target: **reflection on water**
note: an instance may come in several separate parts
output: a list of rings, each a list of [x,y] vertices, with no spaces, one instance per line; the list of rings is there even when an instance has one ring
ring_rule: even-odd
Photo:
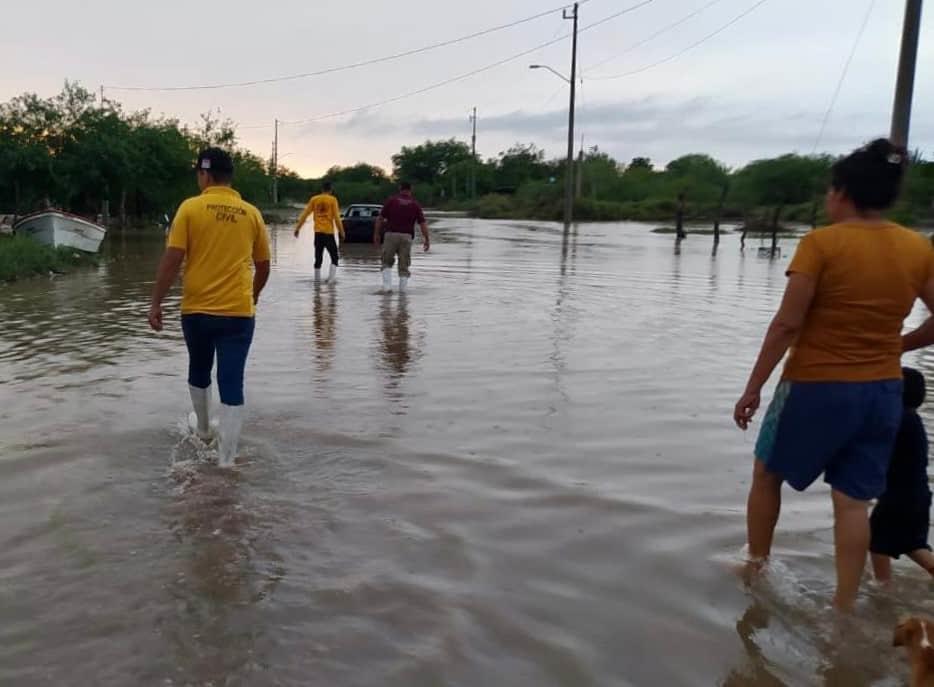
[[[412,356],[410,348],[410,317],[408,309],[408,298],[404,293],[395,298],[390,294],[386,294],[381,297],[380,312],[380,319],[381,329],[380,346],[382,367],[387,373],[387,384],[393,386],[406,374],[412,360]]]
[[[314,290],[313,307],[314,341],[315,345],[313,354],[315,358],[320,379],[326,379],[332,367],[335,354],[335,344],[337,329],[337,293],[333,285],[316,285]]]
[[[91,272],[0,286],[0,608],[0,684],[445,686],[450,685],[777,685],[900,685],[906,661],[888,647],[899,614],[932,609],[924,576],[904,566],[892,592],[867,587],[856,621],[840,625],[827,610],[833,583],[829,497],[824,490],[788,496],[778,537],[778,559],[767,576],[747,589],[730,571],[744,540],[743,510],[754,438],[734,431],[729,414],[784,285],[787,258],[761,259],[728,233],[714,251],[711,238],[693,235],[680,243],[635,224],[561,225],[446,219],[435,224],[435,249],[415,255],[410,293],[379,294],[378,252],[369,245],[345,245],[339,283],[314,285],[312,242],[293,238],[289,227],[273,227],[275,270],[258,312],[256,337],[248,369],[244,464],[234,476],[209,467],[179,434],[186,413],[185,358],[173,295],[164,334],[148,331],[145,314],[162,236],[114,235],[109,246],[113,258]],[[923,353],[911,361],[934,376],[934,354]]]

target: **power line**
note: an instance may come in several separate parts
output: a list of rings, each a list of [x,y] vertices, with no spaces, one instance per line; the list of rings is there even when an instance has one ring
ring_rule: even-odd
[[[620,11],[603,18],[580,29],[579,33],[588,30],[592,29],[616,19],[626,14],[630,13],[654,2],[654,0],[643,0],[643,1],[635,5],[626,8]],[[580,2],[579,5],[585,4],[584,2]]]
[[[689,21],[723,0],[712,0],[711,2],[659,30],[640,41],[628,47],[621,52],[611,56],[586,68],[585,72],[598,68],[623,56],[649,43],[656,38],[681,25]]]
[[[563,91],[566,86],[564,85],[559,86],[541,106],[540,109],[544,109],[550,105],[559,94]]]
[[[383,100],[306,119],[282,122],[289,125],[299,125],[321,121],[380,107],[413,97],[466,79],[491,70],[514,61],[550,46],[562,42],[571,36],[569,32],[561,36],[477,69],[458,75],[430,85]],[[580,29],[579,34],[595,28],[612,20],[650,4],[656,0],[642,0],[641,2],[599,20]]]
[[[123,91],[165,92],[178,91],[211,90],[245,87],[290,81],[326,75],[396,60],[464,42],[528,23],[563,10],[570,5],[566,4],[534,15],[452,39],[393,54],[311,72],[246,81],[199,85],[153,87],[131,86],[106,86],[107,89]],[[585,4],[592,0],[582,0],[580,4]]]
[[[613,80],[631,76],[645,72],[662,65],[675,60],[718,35],[740,21],[747,16],[766,3],[769,0],[759,0],[759,1],[721,27],[675,54],[635,70],[611,76],[597,77],[591,77],[590,81],[599,80]]]
[[[833,110],[840,94],[861,39],[864,34],[867,27],[876,2],[876,0],[870,0],[867,10],[848,56],[845,62],[842,72],[822,121],[821,126],[813,147],[812,154],[816,153],[822,141]]]

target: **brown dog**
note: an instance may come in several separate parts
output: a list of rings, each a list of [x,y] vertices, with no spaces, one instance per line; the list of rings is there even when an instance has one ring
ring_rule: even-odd
[[[916,617],[911,617],[901,622],[895,629],[893,645],[897,647],[906,647],[911,665],[911,687],[934,687],[934,621],[927,620]]]

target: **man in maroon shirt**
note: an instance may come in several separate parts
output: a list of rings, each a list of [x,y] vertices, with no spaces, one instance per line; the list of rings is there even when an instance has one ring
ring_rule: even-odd
[[[409,269],[411,262],[411,250],[416,223],[420,227],[424,242],[424,251],[428,251],[430,247],[430,234],[422,209],[413,196],[411,184],[403,181],[400,185],[400,193],[386,201],[376,222],[373,239],[375,245],[379,246],[382,237],[382,270],[383,288],[387,291],[391,289],[391,271],[398,256],[399,286],[400,292],[405,291],[410,274]]]

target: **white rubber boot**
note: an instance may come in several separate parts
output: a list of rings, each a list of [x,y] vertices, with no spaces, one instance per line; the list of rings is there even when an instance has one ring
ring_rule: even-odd
[[[203,389],[189,385],[189,390],[193,408],[193,412],[189,414],[189,427],[193,433],[197,435],[204,443],[209,443],[214,437],[214,432],[211,425],[210,410],[210,388]]]
[[[314,272],[314,280],[316,283],[321,281],[321,269],[315,269]]]
[[[220,410],[219,436],[218,441],[219,466],[225,468],[234,467],[243,421],[243,406],[230,406],[222,403]]]
[[[382,287],[384,292],[390,292],[392,288],[392,273],[391,269],[382,269]]]
[[[400,277],[399,284],[399,293],[405,293],[408,287],[409,277]]]
[[[332,264],[330,267],[327,283],[332,284],[336,283],[337,280],[338,266]]]

